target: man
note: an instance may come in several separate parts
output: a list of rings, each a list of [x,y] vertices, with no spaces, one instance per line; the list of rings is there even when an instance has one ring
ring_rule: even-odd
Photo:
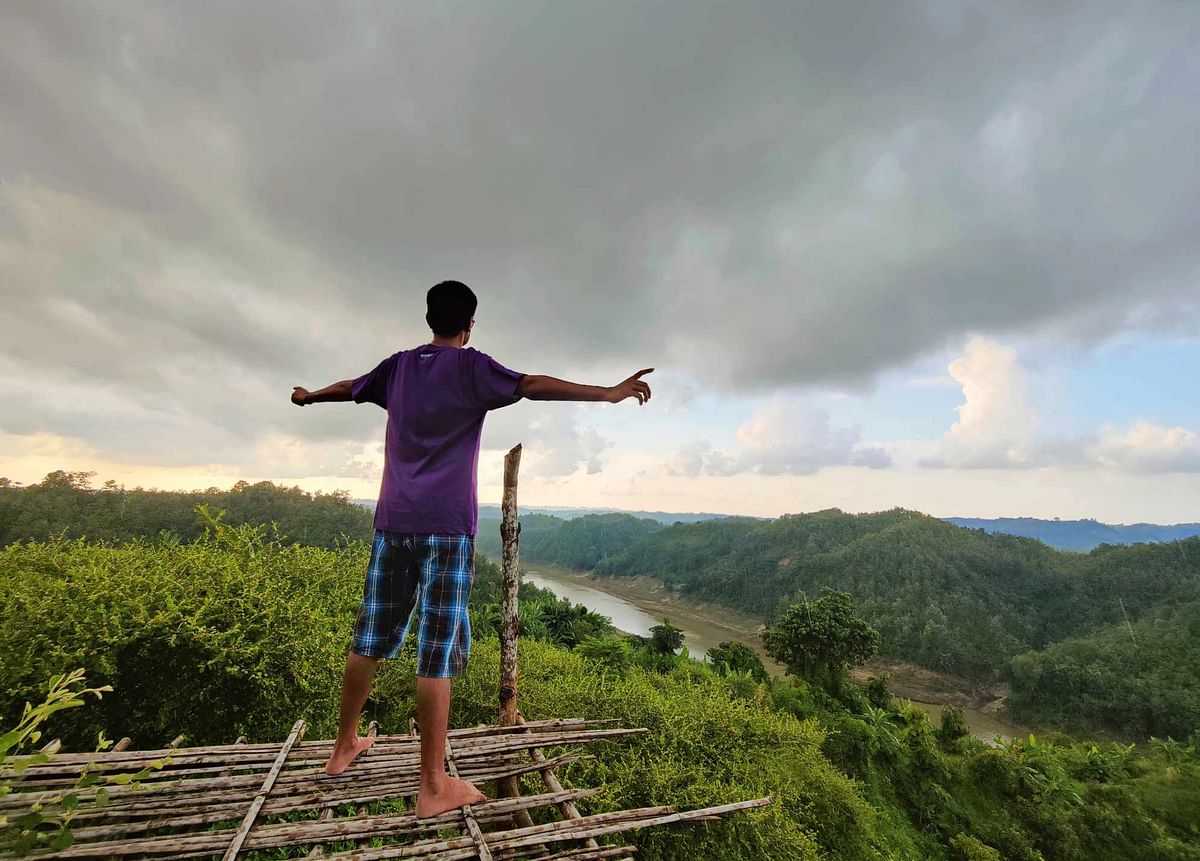
[[[428,290],[426,320],[435,335],[428,344],[388,356],[370,373],[311,392],[296,386],[290,399],[297,405],[339,401],[372,402],[388,411],[384,473],[374,521],[375,532],[365,585],[344,672],[338,738],[324,771],[332,776],[341,773],[373,740],[358,736],[359,717],[380,660],[396,657],[415,617],[417,640],[417,718],[421,731],[421,770],[416,815],[423,819],[485,798],[473,785],[445,774],[444,756],[450,701],[450,679],[463,671],[471,647],[467,603],[474,571],[474,540],[478,516],[476,475],[482,425],[486,413],[522,399],[619,402],[633,397],[642,405],[652,396],[643,370],[613,387],[580,385],[551,377],[516,373],[468,345],[478,299],[464,283],[446,280]]]

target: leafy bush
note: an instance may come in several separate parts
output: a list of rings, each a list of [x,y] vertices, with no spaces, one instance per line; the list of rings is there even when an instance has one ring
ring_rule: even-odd
[[[40,688],[41,680],[72,667],[82,667],[90,678],[115,692],[66,728],[63,741],[78,747],[102,728],[132,737],[138,746],[156,746],[184,731],[195,744],[219,743],[241,736],[281,738],[299,715],[309,715],[316,731],[330,732],[337,701],[336,685],[359,599],[367,551],[364,545],[344,546],[332,551],[266,540],[263,528],[226,526],[213,521],[207,534],[193,543],[137,541],[119,547],[68,540],[11,545],[0,552],[0,578],[7,609],[0,622],[0,709],[11,715]]]

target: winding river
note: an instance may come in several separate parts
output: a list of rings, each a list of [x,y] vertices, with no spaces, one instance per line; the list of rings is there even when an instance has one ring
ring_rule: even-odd
[[[685,645],[691,657],[706,660],[706,651],[724,640],[739,640],[752,646],[760,653],[769,672],[782,677],[784,669],[766,656],[757,633],[758,621],[747,615],[719,606],[680,602],[659,585],[635,580],[635,588],[624,587],[622,596],[605,590],[605,580],[589,578],[586,574],[554,566],[534,563],[525,568],[524,580],[609,618],[619,631],[647,637],[651,627],[661,623],[664,617],[683,630]],[[978,710],[966,708],[963,714],[973,735],[989,742],[997,737],[1008,738],[1026,731],[1000,721],[994,716]],[[912,700],[913,705],[928,713],[935,726],[940,719],[941,704]]]

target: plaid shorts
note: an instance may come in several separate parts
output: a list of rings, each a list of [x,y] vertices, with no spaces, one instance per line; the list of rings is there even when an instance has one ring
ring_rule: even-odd
[[[400,651],[407,637],[415,610],[418,660],[417,676],[429,678],[446,678],[460,674],[466,666],[471,640],[468,612],[468,600],[474,573],[474,537],[470,535],[431,535],[394,533],[376,530],[366,575],[363,600],[356,619],[351,650],[363,656],[380,659],[394,658]]]

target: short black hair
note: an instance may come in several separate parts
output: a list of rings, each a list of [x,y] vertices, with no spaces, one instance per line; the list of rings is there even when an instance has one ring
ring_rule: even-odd
[[[450,280],[441,282],[430,288],[427,294],[427,307],[426,322],[437,336],[450,337],[468,328],[478,306],[477,297],[467,285],[458,281]]]

